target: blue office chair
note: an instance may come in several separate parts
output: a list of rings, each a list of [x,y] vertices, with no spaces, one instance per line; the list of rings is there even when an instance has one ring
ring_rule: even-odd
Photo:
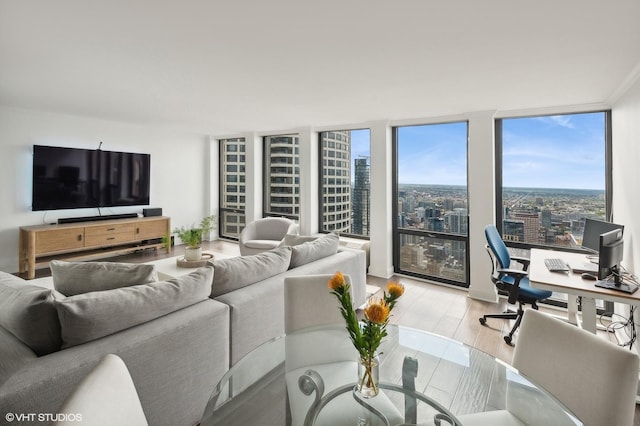
[[[518,308],[516,312],[508,309],[504,313],[483,315],[479,320],[482,325],[486,325],[487,318],[497,318],[515,320],[515,324],[508,335],[504,336],[505,342],[511,346],[513,337],[521,322],[524,311],[523,306],[529,303],[533,309],[538,310],[537,302],[550,297],[553,292],[532,288],[530,285],[527,272],[530,261],[526,258],[511,256],[495,225],[487,225],[484,230],[487,241],[486,249],[492,260],[492,272],[491,279],[500,294],[507,295],[509,304],[518,303]],[[522,264],[524,269],[512,269],[512,261]]]

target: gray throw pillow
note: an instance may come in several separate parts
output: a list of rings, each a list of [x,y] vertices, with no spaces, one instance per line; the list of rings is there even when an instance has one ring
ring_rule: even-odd
[[[337,253],[339,242],[339,237],[335,234],[328,234],[313,241],[306,242],[292,247],[291,261],[289,267],[291,269],[329,256]]]
[[[54,300],[55,291],[41,287],[30,285],[20,278],[4,272],[0,272],[0,325],[29,347],[33,352],[40,356],[48,354],[59,350],[61,345],[60,326]]]
[[[67,262],[53,259],[50,263],[54,288],[66,296],[70,296],[95,291],[109,290],[117,288],[149,283],[158,281],[155,265],[108,262]]]
[[[305,243],[305,242],[314,241],[319,237],[315,236],[309,236],[290,234],[286,234],[285,236],[283,245],[288,246],[293,246]]]
[[[150,283],[104,291],[91,292],[68,297],[59,301],[56,306],[60,320],[62,341],[62,348],[74,346],[144,323],[199,302],[208,299],[214,272],[212,267],[202,267],[189,274],[166,281]]]
[[[290,262],[291,254],[291,247],[282,247],[273,250],[254,255],[237,257],[228,259],[216,260],[210,262],[213,266],[215,271],[215,275],[211,292],[211,297],[215,297],[260,281],[286,271]]]

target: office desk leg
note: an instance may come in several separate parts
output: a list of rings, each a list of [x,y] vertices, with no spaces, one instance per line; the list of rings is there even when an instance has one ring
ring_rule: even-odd
[[[580,321],[578,315],[578,308],[577,297],[572,295],[568,295],[567,306],[567,318],[568,322],[576,326],[580,326]]]
[[[582,304],[581,302],[582,310],[582,328],[592,333],[596,334],[596,308],[595,299],[587,297],[582,297]]]

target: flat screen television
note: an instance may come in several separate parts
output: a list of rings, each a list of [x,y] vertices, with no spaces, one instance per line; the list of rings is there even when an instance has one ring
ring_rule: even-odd
[[[91,208],[142,205],[149,205],[150,181],[150,155],[148,154],[34,145],[33,158],[32,211],[66,209]]]

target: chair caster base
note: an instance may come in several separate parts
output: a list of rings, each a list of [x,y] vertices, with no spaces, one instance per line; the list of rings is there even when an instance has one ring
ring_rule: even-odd
[[[487,318],[482,317],[478,319],[480,320],[479,321],[481,325],[486,325],[487,320],[485,319]]]
[[[504,340],[508,345],[513,346],[514,346],[512,342],[512,337],[508,335],[506,336],[504,336]]]

